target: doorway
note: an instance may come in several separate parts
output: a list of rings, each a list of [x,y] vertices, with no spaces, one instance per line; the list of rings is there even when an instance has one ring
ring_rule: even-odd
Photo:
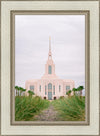
[[[52,100],[52,84],[50,82],[48,85],[48,100]]]
[[[48,100],[52,100],[52,92],[48,92]]]

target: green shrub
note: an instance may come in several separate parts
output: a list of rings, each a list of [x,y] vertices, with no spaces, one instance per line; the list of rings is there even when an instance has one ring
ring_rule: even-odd
[[[65,96],[60,96],[59,100],[60,99],[63,99],[64,97]]]
[[[84,121],[85,119],[85,97],[73,96],[71,97],[62,99],[58,99],[58,100],[52,102],[53,106],[54,104],[55,109],[59,111],[59,115],[61,120],[64,121]]]
[[[39,97],[37,97],[37,96],[33,98],[29,97],[21,96],[16,96],[15,99],[15,120],[18,121],[23,121],[21,120],[26,121],[30,120],[35,116],[33,115],[37,115],[35,114],[46,108],[49,106],[49,101],[47,100],[43,100]]]

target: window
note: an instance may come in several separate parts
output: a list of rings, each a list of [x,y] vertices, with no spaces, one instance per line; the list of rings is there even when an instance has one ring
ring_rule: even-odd
[[[45,94],[46,96],[47,92],[46,89],[47,91],[47,86],[45,84]]]
[[[59,93],[61,90],[61,86],[59,84]]]
[[[40,93],[41,91],[41,84],[39,90],[40,88]]]
[[[55,86],[53,86],[53,90],[55,91]]]
[[[52,84],[50,82],[48,85],[48,89],[52,89]]]
[[[66,86],[66,90],[70,90],[70,86]]]
[[[55,95],[55,86],[53,86],[53,95]]]
[[[45,95],[47,95],[47,91],[45,89]]]
[[[48,74],[52,74],[52,68],[49,64],[48,69]]]
[[[46,84],[45,86],[45,92],[47,89]]]
[[[30,86],[30,90],[34,90],[34,86]]]

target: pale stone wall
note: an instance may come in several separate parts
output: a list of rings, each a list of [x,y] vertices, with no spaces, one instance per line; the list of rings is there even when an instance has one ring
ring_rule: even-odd
[[[66,96],[66,86],[70,86],[71,91],[74,87],[74,82],[69,80],[69,82],[67,81],[65,81],[61,79],[41,79],[36,81],[29,80],[26,82],[26,86],[25,86],[27,90],[26,93],[27,97],[28,95],[28,90],[30,90],[30,86],[34,86],[34,91],[35,95],[40,96],[43,98],[46,97],[48,100],[48,84],[51,83],[52,85],[52,98],[53,100],[55,96],[57,98],[57,99],[61,96]],[[53,93],[53,86],[55,86],[55,95]],[[46,92],[47,92],[45,95],[45,85],[47,87]],[[61,91],[59,91],[59,84],[61,87]],[[40,89],[40,84],[41,86],[41,92]]]

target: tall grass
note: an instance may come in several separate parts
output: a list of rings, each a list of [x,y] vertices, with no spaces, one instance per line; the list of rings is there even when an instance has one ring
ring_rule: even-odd
[[[16,96],[15,99],[15,120],[18,121],[27,121],[32,120],[32,119],[34,116],[35,115],[42,110],[48,107],[49,106],[49,102],[48,100],[44,100],[37,96],[32,98],[33,97],[18,96]]]
[[[65,121],[84,121],[85,119],[85,97],[73,96],[71,97],[65,98],[56,100],[51,103],[54,105],[55,109],[59,111],[59,114],[60,120]]]

